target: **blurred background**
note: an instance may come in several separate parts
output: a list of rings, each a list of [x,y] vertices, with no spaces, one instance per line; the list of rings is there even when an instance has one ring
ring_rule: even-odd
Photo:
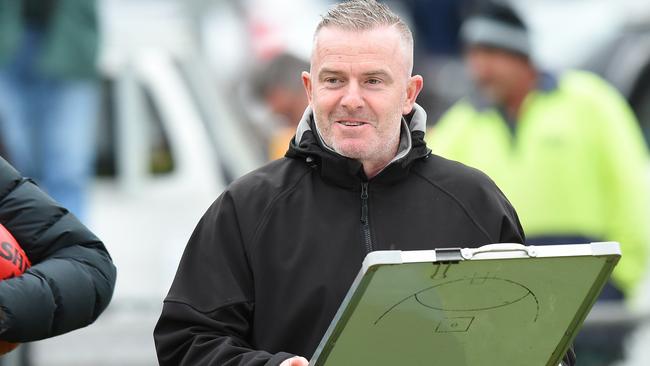
[[[69,334],[24,346],[0,361],[2,365],[40,366],[115,365],[140,366],[157,364],[151,333],[185,245],[198,219],[229,182],[273,158],[283,155],[296,122],[307,103],[300,85],[299,72],[307,69],[314,28],[332,1],[315,0],[97,0],[96,5],[99,34],[99,100],[94,157],[96,173],[89,184],[88,203],[84,221],[103,239],[118,268],[118,281],[112,303],[94,325]],[[534,38],[534,59],[544,68],[558,71],[569,68],[585,68],[600,74],[620,90],[636,112],[646,138],[650,142],[650,3],[646,0],[512,0],[528,22]],[[469,89],[457,36],[463,0],[406,0],[386,2],[412,24],[416,41],[416,71],[425,77],[425,89],[418,101],[425,107],[433,124],[439,115]],[[648,279],[634,304],[607,304],[595,307],[586,322],[584,330],[606,327],[627,337],[618,365],[650,365],[650,320],[650,283]]]

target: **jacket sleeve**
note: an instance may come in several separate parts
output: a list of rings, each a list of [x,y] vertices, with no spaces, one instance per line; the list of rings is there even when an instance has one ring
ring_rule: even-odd
[[[526,243],[524,231],[517,214],[514,208],[501,191],[495,186],[499,198],[498,200],[498,204],[503,212],[502,217],[501,229],[499,239],[499,243]]]
[[[472,243],[477,246],[496,243],[525,243],[525,234],[516,211],[509,201],[493,180],[480,170],[465,165],[461,163],[447,160],[451,164],[456,164],[456,168],[453,180],[439,180],[438,184],[459,202],[460,206],[466,211],[472,222],[483,234],[483,241]]]
[[[476,117],[475,109],[468,100],[461,100],[454,105],[442,116],[440,120],[426,135],[427,146],[431,148],[433,153],[458,162],[467,161],[467,143],[458,143],[467,139],[468,131],[472,129],[470,125]],[[502,243],[525,243],[524,233],[517,214],[510,202],[491,179],[487,178],[488,183],[484,185],[486,192],[485,196],[474,201],[485,204],[473,211],[477,218],[500,218],[500,222],[494,223],[478,221],[486,228],[499,228],[500,231],[493,235],[490,229],[490,241]]]
[[[256,350],[250,341],[253,329],[254,301],[253,277],[248,262],[238,218],[231,194],[226,191],[210,208],[198,224],[187,245],[169,293],[164,302],[161,316],[154,331],[154,337],[159,364],[179,366],[186,365],[198,366],[205,365],[248,365],[278,365],[284,360],[293,356],[288,353],[272,353],[262,350]]]
[[[0,158],[0,222],[14,235],[33,265],[23,275],[0,282],[0,305],[5,315],[0,330],[0,339],[16,342],[27,342],[59,335],[92,323],[108,305],[112,295],[116,278],[116,270],[106,249],[101,241],[71,214],[42,191],[31,181],[20,176],[7,162]]]

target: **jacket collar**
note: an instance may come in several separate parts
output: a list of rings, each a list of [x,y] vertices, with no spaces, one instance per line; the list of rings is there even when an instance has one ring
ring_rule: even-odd
[[[286,155],[288,158],[304,159],[305,163],[319,170],[324,179],[331,181],[336,184],[347,187],[358,186],[361,181],[367,181],[362,165],[359,161],[342,156],[336,152],[324,142],[315,124],[313,117],[313,112],[309,106],[305,111]],[[426,128],[426,113],[417,103],[409,115],[403,116],[401,129],[400,142],[397,155],[393,159],[372,181],[388,183],[401,179],[406,176],[413,162],[418,159],[427,156],[430,152],[424,141],[424,136]]]

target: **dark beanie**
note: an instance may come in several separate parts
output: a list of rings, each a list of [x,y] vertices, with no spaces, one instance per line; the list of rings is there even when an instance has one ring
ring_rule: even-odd
[[[504,1],[492,0],[480,0],[476,3],[474,8],[464,20],[461,30],[461,37],[466,46],[482,45],[507,50],[524,56],[529,57],[531,50],[528,30],[521,18],[512,7]]]

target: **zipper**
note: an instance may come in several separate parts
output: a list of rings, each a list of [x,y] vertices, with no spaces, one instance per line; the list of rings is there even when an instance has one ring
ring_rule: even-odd
[[[367,253],[373,252],[370,230],[368,214],[368,182],[362,182],[361,185],[361,230],[362,240],[365,247]]]

